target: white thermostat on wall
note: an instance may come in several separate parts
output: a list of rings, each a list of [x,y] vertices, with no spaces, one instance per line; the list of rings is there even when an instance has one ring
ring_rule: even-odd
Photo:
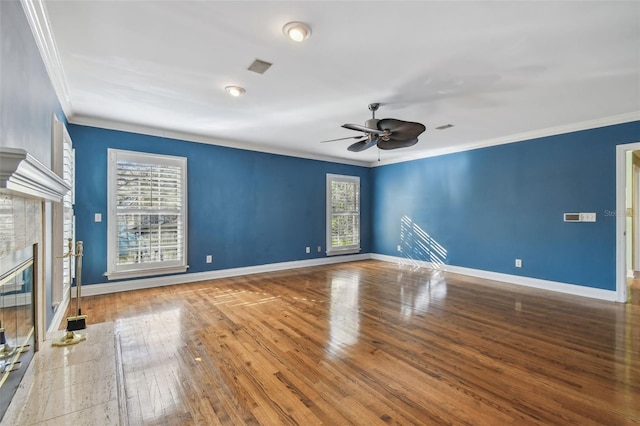
[[[564,213],[564,221],[567,222],[596,222],[596,213]]]

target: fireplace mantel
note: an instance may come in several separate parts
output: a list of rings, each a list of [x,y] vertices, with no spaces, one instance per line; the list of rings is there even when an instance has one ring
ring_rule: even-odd
[[[17,148],[0,148],[0,192],[11,193],[25,197],[36,198],[58,202],[62,200],[63,196],[68,192],[70,188],[61,178],[31,155],[26,150]]]

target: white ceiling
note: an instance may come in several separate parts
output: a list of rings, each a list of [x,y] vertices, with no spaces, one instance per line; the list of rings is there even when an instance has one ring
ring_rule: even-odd
[[[357,154],[347,151],[350,140],[322,144],[318,141],[359,134],[340,127],[344,123],[362,124],[370,117],[369,102],[383,103],[376,117],[423,122],[428,128],[414,147],[380,152],[383,161],[455,150],[492,141],[504,141],[550,129],[569,128],[577,123],[630,121],[640,110],[640,2],[592,1],[470,1],[283,2],[269,1],[47,1],[45,5],[68,93],[70,121],[123,129],[143,129],[156,134],[186,133],[196,139],[260,150],[350,161],[376,162],[377,147]],[[304,21],[312,27],[312,37],[298,44],[284,37],[281,26],[292,20]],[[256,57],[274,64],[263,76],[246,70]],[[233,99],[222,89],[229,84],[245,87],[246,95]],[[447,122],[456,126],[447,130],[434,130]]]

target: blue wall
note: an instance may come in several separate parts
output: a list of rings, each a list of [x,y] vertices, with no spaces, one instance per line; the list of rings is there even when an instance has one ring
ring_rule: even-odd
[[[615,217],[604,212],[615,211],[615,145],[640,141],[640,122],[612,126],[379,167],[373,170],[373,252],[381,254],[405,257],[476,269],[524,276],[615,291]],[[564,223],[564,212],[597,212],[597,223]],[[515,258],[522,258],[522,268],[515,268]],[[399,244],[403,252],[396,251]]]
[[[76,125],[68,125],[76,148],[78,180],[76,190],[77,238],[86,241],[83,275],[87,284],[106,283],[106,185],[108,148],[187,156],[189,188],[189,273],[324,257],[313,249],[320,244],[325,250],[325,174],[335,173],[361,176],[362,191],[362,251],[444,263],[457,266],[524,276],[615,291],[615,217],[604,213],[615,211],[615,145],[640,141],[640,121],[368,169],[359,167],[249,151]],[[596,212],[599,219],[594,223],[564,223],[564,212]],[[105,220],[100,223],[93,222],[94,213],[102,213]],[[523,259],[523,268],[514,268],[515,258]],[[213,254],[213,264],[205,264],[206,254]],[[312,248],[311,255],[304,252],[306,245]]]
[[[50,167],[52,154],[51,137],[52,115],[54,114],[62,121],[66,121],[21,5],[19,1],[0,1],[0,63],[2,68],[0,74],[0,146],[25,149],[46,166]],[[43,213],[48,233],[45,237],[44,257],[45,301],[45,321],[48,328],[53,317],[52,302],[52,252],[51,241],[52,217],[50,203],[46,203],[46,207]]]
[[[362,215],[361,219],[362,253],[371,252],[371,235],[370,204],[371,200],[370,169],[361,167],[270,154],[77,125],[68,125],[76,152],[76,223],[77,239],[85,241],[85,256],[83,260],[83,279],[87,284],[104,283],[107,257],[107,149],[112,148],[171,155],[186,156],[188,160],[188,273],[325,257],[325,197],[326,173],[355,175],[361,178]],[[94,213],[102,213],[104,220],[99,223],[94,222]],[[213,264],[205,264],[205,256],[213,254]],[[304,253],[307,246],[311,247],[311,254]],[[317,253],[317,246],[322,246],[323,253]]]
[[[65,120],[64,116],[21,5],[19,1],[0,1],[0,62],[2,69],[0,73],[0,146],[23,148],[45,165],[51,167],[51,129],[52,115],[56,114],[60,120]]]

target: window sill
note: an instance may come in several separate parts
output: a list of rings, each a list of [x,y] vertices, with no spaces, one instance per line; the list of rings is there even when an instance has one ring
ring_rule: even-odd
[[[114,272],[108,272],[104,274],[108,280],[124,279],[133,278],[163,275],[182,273],[186,272],[188,269],[188,265],[186,266],[173,267],[165,268],[160,268],[140,270],[134,270]]]
[[[354,254],[358,253],[362,250],[358,246],[358,248],[337,249],[336,249],[329,251],[327,251],[326,254],[328,256],[334,256],[339,255]]]

